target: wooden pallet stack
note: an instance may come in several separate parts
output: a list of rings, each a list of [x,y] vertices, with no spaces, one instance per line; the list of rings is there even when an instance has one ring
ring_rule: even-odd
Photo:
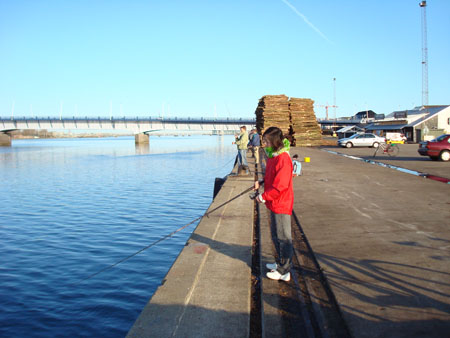
[[[319,124],[317,122],[313,107],[314,101],[310,99],[294,98],[289,98],[289,104],[291,123],[291,144],[295,146],[316,146],[321,145],[322,141],[321,129]]]
[[[288,97],[285,95],[267,95],[262,97],[259,101],[258,105],[255,112],[256,116],[256,126],[258,133],[263,134],[266,129],[272,126],[277,126],[282,130],[284,135],[290,135],[290,117]]]
[[[256,126],[258,133],[263,134],[266,129],[273,126],[280,128],[285,136],[290,140],[292,146],[315,146],[321,144],[322,138],[320,126],[317,122],[313,107],[314,101],[310,99],[292,98],[289,99],[286,95],[265,95],[259,101],[257,108],[255,112],[256,116]]]

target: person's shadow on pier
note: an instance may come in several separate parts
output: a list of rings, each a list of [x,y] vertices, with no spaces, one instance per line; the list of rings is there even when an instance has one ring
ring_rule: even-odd
[[[251,269],[251,263],[252,259],[251,246],[227,243],[206,237],[193,232],[188,242],[194,241],[209,246],[213,250],[230,257],[242,261]]]
[[[428,337],[442,337],[450,333],[450,297],[448,293],[450,286],[450,274],[444,270],[440,271],[422,266],[371,259],[346,259],[319,253],[315,253],[322,266],[326,266],[328,284],[342,297],[358,299],[357,303],[347,299],[345,304],[340,304],[340,308],[345,318],[350,319],[359,330],[371,332],[376,336],[384,336],[381,332],[390,333],[386,336],[391,336],[395,333],[403,332],[402,337],[415,337],[419,331]],[[412,242],[393,242],[399,245],[416,245]],[[431,259],[443,260],[440,256]],[[365,306],[355,306],[359,303]],[[378,308],[377,312],[372,308]],[[450,259],[447,255],[446,260]]]

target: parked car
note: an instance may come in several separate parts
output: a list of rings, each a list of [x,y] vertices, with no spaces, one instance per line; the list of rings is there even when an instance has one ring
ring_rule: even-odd
[[[385,138],[369,133],[359,133],[351,136],[351,137],[339,139],[338,141],[338,145],[344,147],[350,148],[355,146],[356,147],[375,147],[375,148],[379,146],[379,144],[384,143],[386,142]]]
[[[418,151],[420,155],[425,156],[429,156],[433,160],[437,160],[439,159],[443,161],[450,161],[450,134],[444,134],[430,141],[420,142]]]
[[[388,132],[387,131],[386,136],[387,143],[394,143],[403,144],[405,143],[407,139],[405,135],[401,133],[397,132]]]

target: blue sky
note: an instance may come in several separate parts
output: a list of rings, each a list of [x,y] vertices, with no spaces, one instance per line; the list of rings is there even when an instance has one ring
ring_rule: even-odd
[[[325,108],[319,105],[333,105],[334,83],[336,91],[336,116],[350,116],[367,109],[386,114],[398,109],[408,109],[422,104],[422,69],[421,10],[418,0],[402,0],[354,1],[346,0],[302,1],[298,0],[186,1],[39,1],[1,0],[0,5],[0,116],[100,116],[114,116],[215,117],[253,117],[259,99],[266,94],[282,94],[313,99],[317,106],[315,110],[318,117],[325,117]],[[427,5],[429,75],[429,104],[450,104],[450,0],[428,0]],[[334,108],[329,108],[330,117],[334,116]]]

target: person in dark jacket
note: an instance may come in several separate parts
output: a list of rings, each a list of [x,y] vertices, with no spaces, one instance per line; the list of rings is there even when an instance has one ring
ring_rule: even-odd
[[[252,152],[253,157],[254,157],[257,164],[259,164],[259,149],[261,145],[260,141],[260,137],[256,129],[252,129],[250,136],[250,140],[249,145]]]
[[[268,157],[264,180],[264,193],[258,195],[256,199],[259,203],[264,203],[271,212],[271,224],[275,225],[276,233],[275,246],[277,250],[277,257],[275,262],[265,265],[271,271],[266,274],[269,279],[289,281],[292,262],[293,249],[292,245],[291,218],[293,207],[294,197],[292,176],[293,168],[292,161],[289,154],[290,144],[288,140],[284,138],[281,130],[276,127],[270,127],[263,134],[263,142],[264,149]],[[255,191],[260,187],[259,182],[255,182]]]

